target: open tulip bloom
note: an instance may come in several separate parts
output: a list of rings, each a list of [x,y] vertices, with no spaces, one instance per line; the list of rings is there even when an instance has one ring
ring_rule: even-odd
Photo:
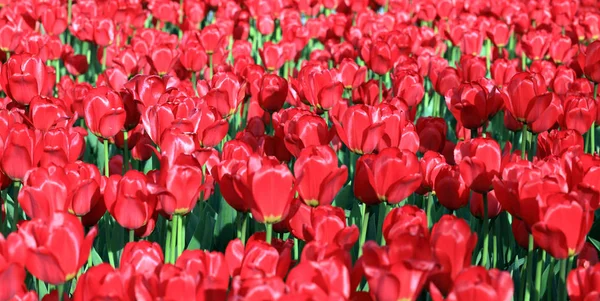
[[[600,300],[600,153],[596,137],[600,120],[600,6],[596,0],[509,1],[441,0],[104,0],[0,0],[0,300],[326,300],[421,301]]]

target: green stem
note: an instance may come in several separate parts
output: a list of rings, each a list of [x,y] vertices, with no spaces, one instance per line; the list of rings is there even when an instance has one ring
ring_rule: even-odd
[[[521,159],[525,159],[526,150],[527,140],[527,126],[528,125],[524,124],[522,129],[521,142]]]
[[[492,244],[493,248],[492,253],[492,267],[495,268],[499,265],[497,265],[498,255],[498,236],[497,232],[494,232]],[[493,229],[497,229],[493,224],[492,227]]]
[[[169,263],[171,259],[171,254],[172,250],[171,247],[171,243],[173,235],[173,223],[168,221],[167,222],[168,224],[166,237],[165,244],[165,263]]]
[[[63,301],[64,289],[64,284],[60,284],[58,285],[57,286],[58,300],[61,301]]]
[[[559,294],[559,301],[567,300],[567,286],[566,279],[568,266],[567,264],[569,260],[570,259],[562,259],[564,260],[560,260],[560,284],[561,288]]]
[[[428,228],[431,228],[432,224],[432,218],[431,213],[434,201],[433,196],[433,192],[429,192],[428,194],[427,201],[426,212],[427,218],[427,222]]]
[[[68,9],[67,24],[71,24],[72,16],[72,0],[68,0],[67,11]]]
[[[295,260],[299,260],[299,241],[298,239],[294,237],[294,241],[293,258]]]
[[[533,235],[529,234],[529,241],[527,257],[526,262],[526,284],[525,295],[523,300],[527,301],[531,300],[531,293],[533,272],[532,267],[533,269],[533,260],[534,246],[534,242]]]
[[[178,235],[177,250],[176,259],[182,254],[185,248],[185,233],[184,220],[184,216],[179,216],[178,221]]]
[[[377,237],[377,241],[379,242],[381,246],[385,246],[386,244],[385,238],[383,235],[383,231],[382,231],[384,220],[387,215],[388,214],[391,207],[386,202],[382,202],[379,206],[379,210],[377,219],[378,219]]]
[[[134,242],[135,240],[135,234],[134,230],[129,230],[129,242]]]
[[[366,240],[366,237],[369,220],[369,214],[366,209],[367,205],[366,204],[362,204],[361,209],[361,219],[362,217],[360,230],[359,245],[359,257],[362,255],[363,251],[363,246]]]
[[[192,72],[191,78],[194,92],[196,97],[197,95],[198,97],[197,86],[197,79],[196,72]]]
[[[526,57],[525,52],[522,52],[521,59],[521,63],[522,71],[526,71],[527,67],[527,63],[526,63],[527,58]]]
[[[213,76],[213,71],[214,73],[213,68],[214,68],[213,63],[213,54],[209,54],[209,78],[207,79],[211,80]]]
[[[172,229],[170,245],[171,252],[170,253],[171,257],[170,259],[170,263],[174,264],[175,262],[177,250],[178,230],[178,223],[179,215],[174,214],[172,218],[171,225],[172,223]]]
[[[383,99],[383,76],[379,76],[379,103],[382,103]]]
[[[541,284],[542,272],[544,265],[544,252],[541,248],[538,252],[536,263],[535,284],[534,296],[534,300],[541,300],[542,295],[541,294]]]
[[[20,220],[20,218],[22,215],[20,205],[18,201],[18,197],[20,189],[21,183],[18,181],[14,181],[13,184],[13,195],[14,209],[13,214],[14,223],[13,225],[15,230],[17,226],[17,225]]]
[[[109,151],[108,140],[106,139],[105,138],[103,142],[104,148],[104,170],[104,174],[107,178],[109,175]]]
[[[483,221],[482,228],[483,232],[483,247],[482,262],[482,266],[488,268],[489,236],[489,231],[488,206],[488,202],[487,193],[483,193],[482,195],[483,199],[483,211],[482,215]]]
[[[266,226],[266,242],[269,244],[271,244],[272,240],[273,225],[271,223],[267,223]]]
[[[105,71],[106,70],[107,58],[107,46],[105,46],[104,48],[103,46],[103,50],[102,65],[102,71]]]
[[[240,238],[243,244],[247,243],[246,242],[246,237],[248,221],[248,217],[246,213],[242,213],[241,212],[242,216],[241,235]]]
[[[109,214],[105,214],[105,221],[104,223],[106,227],[106,229],[104,229],[105,234],[106,244],[108,254],[109,262],[112,267],[116,267],[115,263],[115,259],[113,245],[111,237],[111,218],[112,218]]]
[[[128,171],[129,167],[129,158],[128,139],[128,132],[126,131],[124,131],[124,135],[123,154],[123,162],[122,173],[123,175]]]

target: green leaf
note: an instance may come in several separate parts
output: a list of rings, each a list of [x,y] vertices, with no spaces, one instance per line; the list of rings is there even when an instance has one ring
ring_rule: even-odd
[[[354,204],[357,203],[355,200],[352,189],[352,181],[349,181],[340,191],[334,200],[332,204],[334,206],[342,208],[348,210],[352,210]]]
[[[97,251],[95,247],[91,250],[92,261],[92,265],[94,266],[99,265],[103,263],[103,260]]]
[[[211,249],[213,241],[214,231],[214,227],[216,222],[217,214],[210,206],[207,202],[201,202],[202,207],[199,211],[200,220],[188,245],[187,249],[191,250],[198,249]]]

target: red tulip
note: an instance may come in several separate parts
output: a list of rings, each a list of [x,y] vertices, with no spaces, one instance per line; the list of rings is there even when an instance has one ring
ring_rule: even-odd
[[[549,34],[544,31],[538,30],[533,30],[524,35],[523,35],[521,39],[523,51],[526,53],[527,57],[533,60],[539,60],[543,59],[550,46],[551,38]]]
[[[348,299],[351,293],[350,280],[350,273],[347,266],[340,261],[333,258],[320,261],[303,261],[292,269],[288,275],[286,281],[287,286],[290,290],[287,296],[293,298],[313,298],[317,299],[340,298]]]
[[[490,27],[486,29],[486,32],[488,37],[496,47],[502,48],[507,46],[512,32],[512,28],[505,23],[500,21],[497,21]]]
[[[589,210],[587,204],[579,202],[577,196],[561,194],[559,195],[553,195],[548,198],[546,210],[541,212],[541,220],[531,226],[531,231],[535,241],[540,247],[556,258],[561,259],[565,259],[578,253],[584,246],[585,238],[591,227],[593,222],[593,211]],[[564,220],[570,220],[566,224]]]
[[[153,215],[157,201],[155,196],[150,191],[150,187],[146,176],[140,172],[135,170],[129,170],[124,176],[116,175],[111,175],[106,181],[104,192],[104,201],[109,212],[121,226],[130,230],[137,229],[146,225]]]
[[[416,71],[404,70],[400,69],[394,72],[392,77],[393,81],[392,86],[395,96],[404,99],[406,103],[409,107],[414,107],[421,103],[425,92],[423,84],[423,79]]]
[[[573,95],[565,97],[563,104],[564,108],[564,117],[561,121],[561,128],[570,129],[574,130],[580,134],[583,134],[587,132],[595,121],[597,116],[597,108],[596,101],[593,99],[588,97]]]
[[[483,267],[476,266],[467,268],[460,273],[456,278],[454,282],[454,286],[445,299],[436,288],[431,291],[433,301],[440,301],[444,300],[453,301],[467,301],[486,300],[507,301],[512,300],[514,291],[514,285],[511,277],[508,272],[495,269],[487,270]]]
[[[483,217],[484,209],[483,198],[482,194],[478,193],[472,193],[470,198],[469,207],[471,214],[476,217],[482,219]],[[487,215],[490,220],[496,217],[502,212],[502,208],[495,195],[495,192],[492,190],[487,193],[487,202],[488,200],[487,209]]]
[[[21,104],[28,105],[32,98],[37,95],[48,96],[52,91],[54,79],[50,76],[48,68],[40,58],[27,54],[12,55],[7,62],[3,64],[0,73],[0,84],[8,97]]]
[[[451,67],[447,67],[441,71],[437,78],[434,89],[442,96],[445,96],[449,90],[459,86],[461,82],[458,72],[455,68]]]
[[[518,61],[516,60],[510,60],[504,58],[495,60],[492,64],[490,72],[491,73],[491,77],[494,81],[496,85],[501,86],[508,85],[513,76],[517,73]]]
[[[581,267],[575,269],[570,272],[567,279],[567,288],[569,299],[573,301],[579,301],[592,300],[598,298],[600,287],[597,280],[600,275],[600,264],[595,265],[587,268]]]
[[[315,62],[304,66],[299,72],[297,81],[292,81],[296,91],[302,91],[306,104],[321,110],[329,110],[336,104],[341,101],[344,88],[343,84],[336,79],[335,70],[325,69]]]
[[[473,190],[480,193],[485,193],[491,190],[492,180],[500,174],[501,156],[501,152],[499,144],[495,140],[488,138],[476,138],[471,140],[458,143],[455,150],[455,160],[459,166],[461,175],[468,187]]]
[[[585,53],[585,57],[584,72],[587,78],[595,83],[600,83],[600,41],[595,41],[588,46]]]
[[[339,64],[337,71],[337,75],[338,79],[344,86],[345,90],[355,89],[363,83],[366,79],[367,72],[366,67],[357,65],[354,60],[348,58],[344,58]]]
[[[90,301],[96,299],[119,297],[117,298],[127,298],[129,294],[129,290],[131,286],[130,281],[133,276],[134,270],[132,267],[127,267],[123,266],[118,269],[116,269],[107,263],[104,263],[90,268],[77,279],[77,285],[73,295],[73,301]]]
[[[335,118],[332,118],[337,133],[346,146],[352,151],[359,154],[368,154],[373,152],[382,139],[385,127],[383,122],[376,120],[378,116],[374,107],[363,105],[354,105],[347,109],[339,121]]]
[[[482,126],[499,110],[501,103],[496,103],[488,97],[488,90],[478,83],[464,83],[458,87],[449,91],[446,95],[446,103],[450,109],[455,118],[460,121],[465,128],[472,129],[476,129]]]
[[[235,113],[239,106],[244,100],[246,93],[246,84],[241,82],[237,76],[230,72],[222,72],[214,75],[212,79],[210,91],[204,96],[204,99],[209,106],[215,107],[223,118],[230,116]]]
[[[287,120],[276,121],[280,115],[276,113],[272,115],[274,124],[281,122],[278,128],[282,129],[282,133],[277,135],[283,138],[283,141],[287,150],[297,158],[302,150],[311,146],[328,145],[331,140],[331,135],[326,121],[319,116],[311,114],[296,114]]]
[[[17,296],[25,293],[26,292],[24,284],[26,274],[23,266],[24,262],[19,262],[15,255],[19,255],[24,256],[25,250],[23,250],[23,242],[20,236],[15,231],[14,234],[10,234],[6,240],[3,235],[0,235],[0,277],[3,281],[3,288],[0,292],[0,300],[15,300]],[[18,252],[19,254],[11,253],[12,252]]]
[[[265,67],[268,72],[273,72],[278,70],[282,67],[285,62],[285,58],[283,54],[283,49],[282,45],[278,44],[274,44],[268,41],[263,44],[263,48],[259,50],[259,52]]]
[[[599,261],[598,251],[594,245],[589,242],[586,241],[577,258],[577,267],[579,267],[588,268],[596,265]]]
[[[448,294],[451,290],[453,284],[463,269],[468,268],[471,264],[472,255],[477,242],[477,235],[472,232],[466,221],[451,215],[444,215],[433,227],[430,240],[434,258],[439,265],[437,269],[432,272],[430,279],[443,294]]]
[[[157,184],[166,190],[161,192],[157,196],[163,211],[169,216],[174,214],[185,215],[191,211],[195,206],[200,196],[202,185],[205,181],[202,167],[196,156],[200,155],[199,152],[191,155],[185,154],[180,154],[172,159],[167,156],[163,156],[161,160],[161,166],[159,178]]]
[[[37,278],[48,283],[56,285],[62,284],[70,280],[75,277],[77,272],[87,260],[92,246],[93,241],[97,233],[97,228],[92,228],[85,236],[83,227],[78,219],[74,216],[64,213],[55,213],[50,220],[36,219],[25,221],[19,228],[19,234],[23,237],[27,250],[27,260],[25,263],[27,270]]]
[[[106,87],[100,87],[92,90],[88,93],[84,100],[84,113],[86,124],[89,130],[96,135],[103,138],[113,138],[117,133],[123,129],[126,119],[126,113],[122,98],[118,93]]]
[[[439,170],[433,181],[433,191],[436,192],[436,195],[440,204],[451,210],[457,210],[467,205],[469,198],[469,189],[466,185],[457,166],[447,165],[443,165]]]
[[[424,153],[429,151],[438,152],[442,151],[446,142],[447,130],[448,130],[446,122],[443,118],[435,117],[420,117],[416,122],[416,130],[419,136],[420,145],[419,148],[419,152]]]
[[[328,146],[313,146],[302,150],[294,165],[294,174],[296,178],[296,188],[299,195],[305,203],[312,206],[323,205],[330,205],[339,191],[344,185],[347,179],[348,173],[346,166],[338,167],[337,157],[334,151]]]
[[[360,157],[356,164],[354,193],[359,200],[366,204],[376,204],[382,202],[386,202],[390,204],[396,204],[403,200],[417,190],[422,181],[422,177],[418,160],[414,153],[396,148],[389,148],[382,150],[378,155],[364,155]]]
[[[389,45],[386,42],[378,41],[373,43],[370,47],[369,53],[369,57],[366,61],[371,70],[377,74],[381,76],[386,74],[392,69],[394,62],[392,55],[392,52]]]
[[[264,241],[264,233],[255,233],[248,241],[244,247],[240,239],[230,241],[225,251],[225,257],[230,274],[234,279],[238,276],[242,279],[277,277],[283,278],[288,271],[291,263],[291,250],[292,246],[291,239],[285,242],[274,239],[273,244],[269,244]]]
[[[407,233],[413,236],[425,235],[424,236],[429,237],[429,231],[427,223],[427,217],[424,211],[413,205],[405,205],[401,207],[392,209],[386,216],[383,223],[382,231],[386,242],[391,242],[400,239],[403,235]]]
[[[120,264],[121,267],[130,266],[134,268],[136,274],[147,276],[154,274],[159,267],[163,265],[164,257],[161,247],[158,243],[146,241],[139,241],[137,242],[131,242],[126,244],[121,255]]]
[[[263,78],[261,82],[260,90],[258,100],[261,107],[266,111],[272,113],[280,110],[283,106],[286,100],[288,93],[288,84],[285,79],[274,74],[266,74]]]
[[[39,151],[35,151],[38,146],[39,137],[33,130],[28,129],[24,124],[15,124],[10,130],[4,145],[3,155],[1,160],[3,172],[11,179],[17,181],[23,180],[28,170],[36,166],[39,160]]]
[[[175,266],[183,270],[192,275],[196,275],[200,274],[202,277],[202,285],[207,298],[208,299],[223,300],[226,296],[229,285],[229,273],[224,254],[217,252],[211,252],[199,250],[186,250],[178,257]]]
[[[422,236],[416,236],[404,235],[398,243],[392,243],[388,246],[380,247],[373,241],[367,241],[363,248],[362,264],[371,294],[375,296],[376,300],[416,300],[427,281],[428,275],[435,265],[432,259],[429,249],[429,244],[426,238]]]
[[[85,149],[85,136],[87,136],[87,131],[82,128],[69,126],[65,128],[57,128],[51,129],[41,135],[38,147],[42,148],[42,152],[40,155],[39,162],[40,166],[47,167],[51,165],[65,166],[69,163],[73,163],[83,156]]]
[[[545,93],[546,91],[546,85],[541,75],[536,73],[521,72],[516,74],[511,80],[507,87],[508,96],[505,100],[505,105],[507,109],[519,122],[526,122],[531,107],[533,107],[533,101],[536,97]]]
[[[176,62],[178,62],[179,57],[179,53],[177,49],[173,49],[170,45],[156,45],[151,51],[147,57],[148,63],[152,66],[152,70],[161,76],[167,74],[173,67]]]
[[[286,166],[281,164],[274,157],[262,157],[258,155],[252,155],[248,161],[245,178],[241,180],[244,182],[244,187],[235,188],[242,190],[243,198],[250,203],[250,210],[257,221],[263,223],[276,223],[282,220],[287,216],[293,195],[293,189],[294,177]]]

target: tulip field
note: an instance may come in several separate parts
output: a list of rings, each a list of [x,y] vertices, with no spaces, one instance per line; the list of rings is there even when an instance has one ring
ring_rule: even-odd
[[[598,85],[600,81],[600,0],[0,0],[0,300],[146,301],[337,300],[368,301],[600,301],[600,149]]]

